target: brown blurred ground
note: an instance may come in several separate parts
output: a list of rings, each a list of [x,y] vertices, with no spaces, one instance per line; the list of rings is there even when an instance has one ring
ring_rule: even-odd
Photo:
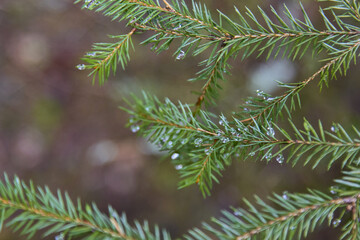
[[[211,216],[220,216],[220,209],[228,209],[229,205],[242,206],[242,197],[251,198],[255,194],[263,197],[274,191],[305,191],[307,187],[325,190],[332,184],[331,179],[339,175],[339,169],[335,167],[328,172],[323,167],[313,171],[309,168],[283,166],[275,163],[270,164],[235,161],[234,167],[225,172],[220,185],[215,186],[212,196],[204,200],[195,186],[177,191],[178,176],[169,161],[159,161],[161,156],[152,152],[143,140],[137,137],[124,127],[127,116],[116,107],[124,104],[121,99],[131,92],[139,93],[143,89],[161,97],[165,96],[184,102],[194,102],[197,97],[189,92],[200,89],[201,83],[192,84],[186,81],[198,70],[196,63],[203,58],[187,58],[182,61],[175,61],[171,51],[157,55],[152,53],[148,46],[137,46],[145,37],[136,37],[136,50],[127,69],[121,71],[102,87],[92,84],[87,72],[78,71],[75,67],[93,42],[109,41],[105,34],[118,34],[126,32],[122,24],[112,22],[99,14],[80,10],[80,5],[73,5],[72,1],[46,0],[0,0],[0,168],[11,176],[15,174],[26,180],[32,179],[36,184],[49,186],[54,190],[58,188],[69,192],[73,199],[80,197],[86,202],[94,201],[105,211],[109,203],[120,212],[126,212],[130,219],[148,220],[168,229],[174,236],[179,236],[191,227],[200,226],[201,221],[208,221]],[[360,107],[358,70],[354,65],[347,76],[331,83],[330,88],[320,93],[315,82],[303,92],[303,108],[297,114],[300,123],[303,115],[315,123],[320,117],[328,128],[334,120],[348,126],[353,124],[358,126]],[[236,106],[241,103],[241,98],[254,93],[253,84],[250,80],[262,75],[260,70],[266,68],[264,60],[252,58],[243,62],[235,60],[231,78],[224,85],[219,105],[214,110],[225,113],[236,110]],[[321,64],[312,64],[309,55],[302,60],[293,63],[272,61],[270,66],[290,66],[293,81],[300,81],[309,76]],[[255,12],[257,3],[266,9],[269,3],[281,10],[281,1],[235,1],[240,10],[244,10],[244,3]],[[214,1],[205,1],[211,9],[218,8],[231,15],[233,1]],[[333,230],[325,229],[311,235],[310,239],[335,239]],[[302,1],[313,19],[318,18],[317,8],[313,1]],[[0,239],[19,239],[19,235],[13,234],[5,229],[0,234]],[[295,1],[287,1],[295,13],[298,9]],[[274,77],[281,77],[274,72]]]

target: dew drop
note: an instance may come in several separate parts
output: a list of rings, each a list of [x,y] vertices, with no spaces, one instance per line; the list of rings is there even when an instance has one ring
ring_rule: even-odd
[[[266,160],[269,161],[271,160],[272,156],[272,155],[273,154],[269,153],[265,155]]]
[[[275,136],[275,132],[273,128],[272,127],[268,127],[267,130],[266,134],[270,137],[274,137]]]
[[[76,66],[78,70],[85,70],[86,67],[85,64],[79,64]]]
[[[223,126],[224,125],[224,121],[223,120],[219,120],[219,125]]]
[[[291,226],[290,229],[291,230],[295,230],[297,228],[295,226]]]
[[[145,110],[148,112],[150,112],[151,108],[149,107],[145,107]]]
[[[340,225],[341,221],[341,219],[336,219],[332,222],[332,226],[334,227],[338,227]]]
[[[58,234],[60,235],[55,236],[55,240],[64,240],[64,235],[62,234]]]
[[[243,112],[249,112],[249,109],[247,108],[242,109],[245,111]]]
[[[96,56],[96,53],[94,52],[90,52],[85,55],[92,57]]]
[[[255,152],[251,152],[250,151],[249,156],[254,156],[255,154]]]
[[[176,26],[173,30],[178,30],[183,27],[182,26],[180,23],[177,28]]]
[[[284,200],[288,200],[289,199],[288,192],[286,191],[284,191],[282,195],[282,197]]]
[[[197,147],[198,147],[202,144],[203,140],[201,138],[197,138],[197,140],[196,138],[194,142]]]
[[[183,165],[179,164],[180,165],[176,165],[175,168],[177,170],[179,170],[183,168]]]
[[[278,154],[276,157],[276,161],[280,164],[282,164],[284,161],[284,156],[282,154]]]
[[[335,194],[338,192],[335,190],[339,189],[335,186],[331,186],[330,188],[330,192],[331,194]]]
[[[242,215],[240,211],[236,211],[235,210],[234,215],[239,216],[241,216]]]
[[[253,102],[249,100],[245,102],[247,105],[253,104],[251,103]]]
[[[211,146],[210,148],[206,148],[204,151],[206,155],[210,155],[213,150],[213,149]]]
[[[215,133],[217,133],[217,136],[221,136],[223,133],[223,131],[219,130]]]
[[[187,143],[187,141],[188,140],[185,139],[181,140],[181,144],[183,144],[183,145]]]
[[[230,141],[229,138],[225,137],[221,139],[222,143],[226,143]]]
[[[171,155],[171,159],[174,160],[176,159],[180,156],[179,153],[174,153]]]
[[[331,131],[336,133],[338,130],[335,126],[331,126],[330,131],[331,129]]]
[[[167,147],[170,148],[173,146],[173,142],[171,141],[170,140],[167,144]]]
[[[134,133],[138,132],[140,129],[141,128],[137,125],[132,125],[131,127],[131,131]]]
[[[181,49],[178,55],[177,54],[176,60],[180,60],[184,59],[185,55],[185,52],[182,50]]]

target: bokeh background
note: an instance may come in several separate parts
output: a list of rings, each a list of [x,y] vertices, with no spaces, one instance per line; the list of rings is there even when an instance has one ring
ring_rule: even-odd
[[[340,176],[340,166],[335,166],[328,172],[324,166],[312,171],[310,167],[279,165],[276,161],[268,163],[234,160],[234,165],[225,172],[220,184],[214,187],[212,196],[204,200],[196,186],[177,191],[178,175],[167,157],[157,151],[125,127],[128,116],[117,107],[125,105],[122,99],[132,92],[138,94],[143,90],[158,96],[191,103],[196,102],[196,96],[190,91],[201,89],[202,83],[187,82],[199,69],[196,64],[207,56],[189,57],[177,62],[173,54],[175,48],[157,55],[150,50],[150,46],[138,45],[147,36],[136,35],[134,39],[136,51],[131,53],[131,61],[125,71],[119,70],[104,86],[92,85],[88,72],[77,70],[75,66],[81,62],[81,58],[94,42],[109,41],[107,34],[120,34],[128,32],[122,23],[113,22],[99,14],[84,10],[70,0],[0,0],[0,169],[11,176],[17,175],[25,180],[32,180],[37,184],[68,191],[73,200],[79,197],[86,202],[95,202],[105,212],[109,204],[120,212],[126,212],[129,219],[147,220],[169,230],[174,237],[179,237],[190,228],[200,226],[202,221],[209,221],[211,216],[220,216],[222,209],[230,210],[229,206],[243,206],[242,198],[253,199],[254,194],[264,197],[274,192],[281,193],[286,190],[304,192],[308,188],[315,188],[325,191],[331,186],[333,178]],[[232,113],[242,102],[244,97],[255,94],[257,88],[271,94],[279,94],[283,91],[276,88],[275,80],[294,82],[304,80],[322,65],[308,53],[303,59],[292,62],[286,59],[270,60],[266,62],[264,58],[250,58],[245,61],[234,60],[232,74],[224,84],[217,107],[210,107],[215,112]],[[328,130],[333,122],[338,122],[350,128],[352,124],[359,127],[360,100],[358,79],[359,69],[353,65],[347,76],[331,81],[330,87],[319,91],[316,80],[302,92],[303,107],[294,114],[294,118],[300,125],[304,116],[314,123],[320,118]],[[281,13],[285,2],[296,16],[301,12],[297,1],[200,0],[216,13],[216,8],[234,17],[233,3],[243,12],[246,5],[255,12],[258,4],[268,11],[270,3]],[[307,239],[336,239],[340,229],[323,228],[313,233]],[[304,7],[317,26],[321,25],[316,1],[303,0]],[[21,239],[19,235],[11,233],[8,229],[2,229],[0,239]]]

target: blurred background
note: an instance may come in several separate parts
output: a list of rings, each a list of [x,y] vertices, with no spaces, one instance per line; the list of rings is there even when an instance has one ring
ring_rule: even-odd
[[[128,116],[117,107],[125,105],[122,99],[132,92],[138,94],[144,90],[161,98],[165,97],[193,104],[197,98],[191,91],[200,89],[203,83],[191,83],[187,81],[200,69],[196,64],[207,56],[187,57],[181,61],[176,61],[172,50],[157,55],[150,50],[150,46],[138,45],[147,36],[136,35],[134,41],[136,50],[132,53],[131,60],[125,71],[119,70],[104,86],[92,85],[88,72],[77,70],[75,66],[81,62],[81,58],[94,42],[110,41],[106,34],[116,35],[129,32],[122,23],[113,22],[99,14],[84,10],[70,0],[0,0],[0,169],[12,176],[17,175],[26,181],[32,179],[37,185],[47,185],[53,190],[60,189],[68,192],[73,199],[79,197],[85,202],[96,202],[101,210],[106,211],[109,204],[120,212],[126,212],[129,219],[147,220],[169,230],[173,237],[179,237],[190,228],[200,226],[202,221],[209,221],[211,216],[220,216],[222,209],[244,206],[241,198],[253,199],[254,194],[265,197],[273,192],[304,192],[308,188],[315,188],[325,191],[332,185],[332,179],[341,175],[338,165],[327,171],[325,166],[312,170],[308,167],[280,165],[276,161],[268,163],[234,160],[234,165],[225,172],[220,184],[214,187],[212,196],[204,199],[196,186],[177,191],[178,175],[170,161],[125,127]],[[282,93],[276,86],[275,80],[286,82],[300,82],[314,73],[322,65],[309,54],[302,59],[294,62],[284,59],[266,61],[262,58],[251,58],[244,61],[234,60],[232,74],[222,85],[224,89],[221,93],[218,105],[211,108],[217,112],[231,113],[242,103],[245,96],[254,95],[257,88],[274,95]],[[316,80],[302,92],[302,108],[293,116],[300,125],[304,116],[314,123],[320,118],[328,130],[333,122],[338,122],[350,128],[352,124],[359,127],[360,99],[358,78],[360,71],[353,65],[347,76],[332,81],[329,87],[320,92]],[[216,15],[216,8],[234,17],[233,3],[243,12],[246,5],[257,13],[257,4],[269,12],[270,3],[281,13],[284,2],[295,15],[301,15],[298,1],[286,1],[202,0]],[[315,1],[303,0],[304,7],[315,24],[321,28],[318,5]],[[337,239],[340,227],[333,229],[325,228],[311,234],[307,239]],[[0,239],[22,239],[17,235],[4,228],[0,234]]]

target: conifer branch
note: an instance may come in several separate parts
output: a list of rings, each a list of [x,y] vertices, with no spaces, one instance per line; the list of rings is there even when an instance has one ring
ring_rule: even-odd
[[[181,188],[197,183],[203,194],[209,195],[213,181],[219,182],[218,178],[225,167],[231,164],[232,158],[247,159],[256,155],[259,160],[270,161],[274,159],[280,163],[284,163],[287,154],[286,162],[296,166],[301,157],[305,158],[304,165],[312,163],[313,169],[326,160],[329,169],[337,161],[341,160],[343,168],[346,164],[359,163],[357,159],[360,155],[360,131],[354,128],[357,138],[351,138],[341,125],[335,124],[329,132],[324,130],[320,121],[318,131],[305,119],[304,124],[304,130],[299,129],[289,119],[289,123],[292,128],[292,134],[272,122],[252,120],[253,125],[246,125],[237,118],[230,122],[223,116],[219,117],[219,124],[215,123],[205,112],[200,110],[198,116],[194,116],[189,107],[180,103],[176,105],[166,98],[165,103],[144,93],[144,100],[134,97],[133,103],[128,102],[130,108],[125,110],[132,116],[129,125],[133,132],[138,132],[148,138],[148,140],[160,146],[162,150],[169,151],[177,154],[173,164],[179,167],[180,174],[183,179],[179,183]],[[312,151],[307,155],[306,153]]]
[[[328,201],[324,201],[324,202],[308,206],[303,207],[287,214],[276,218],[267,222],[256,228],[244,233],[236,238],[236,240],[239,240],[250,239],[254,236],[262,232],[275,225],[281,224],[282,222],[289,221],[289,219],[298,217],[301,215],[306,215],[310,212],[312,212],[322,208],[325,208],[330,206],[339,205],[353,206],[360,198],[360,194],[353,197],[342,198],[332,199]],[[356,236],[356,234],[353,235]]]
[[[248,110],[244,113],[252,116],[241,120],[241,122],[250,124],[254,120],[258,119],[263,116],[266,119],[271,118],[271,116],[275,118],[280,114],[284,106],[289,114],[291,110],[295,109],[294,97],[298,97],[299,92],[312,81],[317,77],[320,76],[319,86],[320,85],[324,84],[328,85],[329,80],[335,77],[338,72],[345,75],[346,71],[350,66],[351,61],[356,61],[356,55],[358,51],[360,45],[360,41],[356,41],[356,42],[345,50],[340,52],[338,56],[335,56],[329,59],[329,61],[324,65],[316,72],[308,78],[303,81],[299,83],[292,84],[296,86],[282,84],[281,86],[286,87],[291,89],[282,95],[274,98],[266,95],[262,92],[257,94],[266,101],[256,100],[266,104],[258,106],[254,105],[254,98],[250,98],[249,102],[250,103],[243,107]],[[291,98],[291,106],[290,111],[286,108],[286,101]],[[255,109],[251,109],[252,106]]]
[[[1,213],[0,220],[0,227],[7,220],[7,226],[12,228],[16,231],[20,230],[20,233],[32,237],[38,230],[45,229],[44,236],[55,234],[59,234],[63,237],[75,238],[98,239],[121,239],[125,240],[148,239],[170,239],[170,237],[164,230],[161,235],[158,229],[155,225],[155,234],[151,233],[147,222],[142,224],[135,222],[136,227],[131,227],[128,222],[125,215],[120,216],[109,206],[109,217],[99,211],[95,204],[87,205],[83,208],[79,200],[76,207],[69,196],[58,191],[57,196],[54,196],[48,188],[34,187],[31,182],[29,186],[16,177],[12,183],[5,174],[5,182],[0,182],[0,209]]]

